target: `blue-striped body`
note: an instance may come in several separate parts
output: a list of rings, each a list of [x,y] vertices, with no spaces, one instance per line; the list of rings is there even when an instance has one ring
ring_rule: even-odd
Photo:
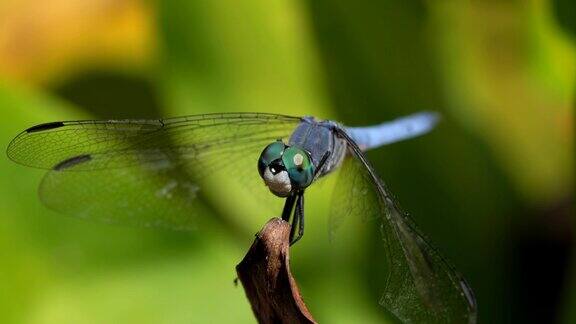
[[[366,150],[397,142],[419,136],[425,134],[434,128],[439,119],[438,113],[423,112],[403,117],[374,126],[362,127],[345,127],[346,131],[355,141],[361,149]]]

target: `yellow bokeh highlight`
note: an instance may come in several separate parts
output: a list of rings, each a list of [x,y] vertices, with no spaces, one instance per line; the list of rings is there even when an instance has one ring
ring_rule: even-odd
[[[155,29],[152,9],[147,2],[136,0],[55,0],[47,1],[20,0],[0,2],[0,77],[32,83],[45,83],[64,78],[68,75],[85,67],[95,68],[112,66],[117,68],[136,69],[146,66],[153,56],[155,48]]]

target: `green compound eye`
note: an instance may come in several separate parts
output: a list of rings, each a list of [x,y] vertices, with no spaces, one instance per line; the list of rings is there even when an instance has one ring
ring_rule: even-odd
[[[281,158],[285,148],[285,144],[281,141],[276,141],[276,142],[269,144],[262,152],[259,159],[258,163],[258,167],[260,175],[262,176],[266,167],[273,161]]]
[[[284,150],[282,157],[283,163],[294,186],[300,189],[305,188],[310,185],[313,179],[314,171],[314,167],[307,152],[301,149],[293,147],[289,147]]]

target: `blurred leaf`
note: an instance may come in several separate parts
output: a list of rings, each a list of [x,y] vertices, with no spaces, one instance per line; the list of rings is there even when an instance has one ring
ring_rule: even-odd
[[[226,323],[253,323],[253,316],[241,286],[234,287],[234,269],[239,250],[228,242],[230,238],[216,234],[213,239],[221,244],[206,245],[203,253],[151,263],[147,265],[71,279],[64,279],[41,294],[34,312],[30,312],[27,317],[29,323],[108,323],[112,322],[133,323],[205,323],[209,322]]]
[[[50,262],[49,256],[43,253],[43,249],[37,245],[38,239],[33,232],[37,233],[34,215],[42,214],[42,209],[35,194],[35,189],[41,172],[36,171],[22,172],[22,168],[14,164],[4,156],[0,160],[0,169],[3,175],[10,175],[0,177],[0,202],[3,207],[0,213],[0,266],[0,306],[1,320],[9,322],[13,321],[17,322],[22,315],[28,311],[30,302],[34,299],[38,291],[42,291],[51,281],[48,266]],[[64,114],[70,113],[71,110],[54,100],[39,97],[31,98],[28,92],[9,86],[2,82],[0,86],[0,113],[2,117],[0,133],[4,149],[12,137],[35,121],[39,122],[44,121],[59,113]]]
[[[232,1],[194,2],[164,1],[160,3],[160,22],[163,51],[160,78],[165,101],[171,113],[186,114],[206,112],[241,111],[260,111],[293,115],[322,114],[325,110],[319,90],[319,77],[311,41],[307,32],[305,13],[298,3],[287,1],[268,2],[260,0],[253,0],[240,3]]]
[[[576,53],[574,45],[560,33],[551,16],[549,5],[546,1],[532,1],[527,5],[523,3],[479,2],[432,2],[430,6],[434,15],[431,25],[438,45],[439,61],[445,79],[451,112],[487,143],[515,184],[518,191],[532,204],[546,204],[573,191],[573,114],[576,71]]]

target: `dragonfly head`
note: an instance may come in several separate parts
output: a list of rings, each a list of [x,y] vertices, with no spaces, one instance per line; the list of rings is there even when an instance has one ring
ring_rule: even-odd
[[[291,192],[304,189],[310,185],[313,179],[315,167],[308,152],[299,148],[292,146],[288,146],[279,140],[268,145],[262,152],[258,161],[258,170],[260,175],[272,193],[280,197],[287,197]]]

